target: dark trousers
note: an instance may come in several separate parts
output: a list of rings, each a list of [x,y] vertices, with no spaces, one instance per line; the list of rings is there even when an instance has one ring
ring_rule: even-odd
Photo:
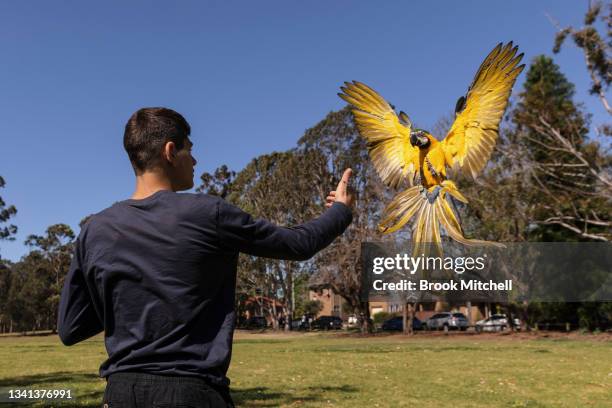
[[[219,407],[230,408],[234,407],[228,387],[221,387],[213,385],[202,378],[192,377],[158,375],[130,372],[112,373],[107,379],[107,383],[103,399],[103,408],[206,408],[215,408]]]

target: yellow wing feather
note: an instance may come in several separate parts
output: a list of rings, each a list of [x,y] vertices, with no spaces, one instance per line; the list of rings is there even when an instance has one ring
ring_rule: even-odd
[[[513,84],[520,73],[524,69],[524,65],[517,66],[524,54],[515,57],[518,49],[510,42],[504,46],[500,43],[485,59],[479,68],[468,91],[464,109],[458,113],[455,120],[448,134],[442,142],[446,161],[449,167],[458,168],[475,178],[484,167],[490,157],[497,140],[499,124],[506,108]]]
[[[415,174],[419,169],[419,149],[410,144],[410,128],[400,122],[398,117],[392,107],[375,91],[363,83],[354,81],[351,83],[345,82],[345,87],[341,87],[343,93],[337,94],[343,99],[354,107],[352,111],[359,132],[366,140],[369,153],[376,170],[384,183],[393,188],[398,188],[403,181],[407,181],[410,186]]]

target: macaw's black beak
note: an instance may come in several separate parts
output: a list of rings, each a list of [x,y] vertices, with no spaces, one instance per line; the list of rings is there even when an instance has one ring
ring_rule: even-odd
[[[418,139],[415,133],[411,133],[410,138],[410,142],[413,147],[418,147]]]

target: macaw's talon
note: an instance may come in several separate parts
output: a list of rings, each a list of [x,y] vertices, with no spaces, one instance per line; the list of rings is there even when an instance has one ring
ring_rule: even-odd
[[[442,186],[436,186],[432,192],[427,194],[427,198],[430,204],[433,204],[440,193],[441,187]]]
[[[420,195],[424,198],[422,199],[428,199],[429,194],[427,189],[423,187],[421,187],[420,191]]]

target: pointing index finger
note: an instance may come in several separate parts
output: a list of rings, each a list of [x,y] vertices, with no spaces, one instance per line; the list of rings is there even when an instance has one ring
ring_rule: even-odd
[[[349,179],[352,174],[352,169],[349,168],[345,170],[343,175],[338,185],[338,189],[336,190],[341,190],[343,193],[346,192]]]

